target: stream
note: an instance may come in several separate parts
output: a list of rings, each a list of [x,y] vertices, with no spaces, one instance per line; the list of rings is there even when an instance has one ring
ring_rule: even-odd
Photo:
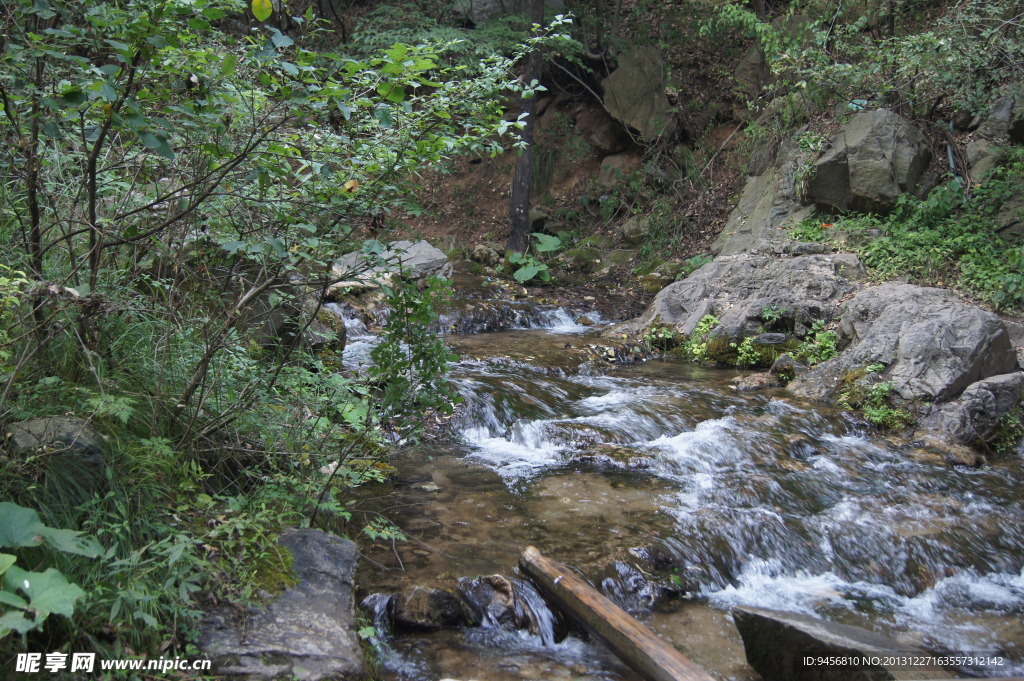
[[[670,359],[624,364],[598,360],[581,363],[578,349],[603,343],[593,328],[575,323],[576,314],[545,307],[522,317],[524,328],[473,335],[449,334],[445,339],[461,358],[450,375],[467,402],[453,442],[405,449],[393,462],[399,473],[387,487],[363,490],[356,513],[384,515],[405,531],[409,542],[365,546],[358,583],[369,592],[395,592],[412,585],[453,589],[458,578],[497,574],[513,577],[520,552],[529,545],[572,567],[718,679],[759,680],[745,661],[742,643],[729,615],[731,606],[751,605],[799,613],[871,629],[905,644],[944,653],[1004,655],[1015,669],[961,669],[976,677],[1024,671],[1024,454],[974,469],[948,466],[938,453],[879,436],[851,413],[798,402],[781,390],[736,392],[730,382],[740,371],[708,368]],[[377,641],[381,679],[603,679],[629,681],[639,678],[598,645],[572,636],[556,644],[547,636],[491,626],[387,637]],[[358,321],[349,319],[345,366],[358,369],[376,340]]]

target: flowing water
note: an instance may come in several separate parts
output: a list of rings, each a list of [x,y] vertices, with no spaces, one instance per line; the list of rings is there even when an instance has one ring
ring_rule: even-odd
[[[778,391],[737,393],[729,382],[738,372],[664,360],[625,365],[581,360],[603,341],[562,311],[531,315],[534,328],[447,338],[462,358],[451,375],[467,402],[455,443],[404,450],[395,463],[401,473],[391,487],[359,500],[360,512],[386,514],[410,536],[409,543],[369,546],[359,583],[374,591],[396,591],[410,584],[451,588],[458,577],[513,573],[520,552],[529,544],[573,567],[719,679],[759,679],[745,663],[742,646],[728,612],[733,605],[753,605],[806,614],[876,630],[904,644],[943,652],[1004,655],[1024,672],[1024,454],[975,469],[949,467],[937,453],[878,437],[851,414],[801,403]],[[596,646],[571,637],[556,645],[549,637],[489,627],[392,638],[382,666],[386,677],[412,679],[635,679],[632,673]],[[350,321],[346,363],[354,369],[364,362],[374,338]]]

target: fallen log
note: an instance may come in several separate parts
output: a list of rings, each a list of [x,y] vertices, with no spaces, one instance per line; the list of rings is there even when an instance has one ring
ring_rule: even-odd
[[[649,681],[713,681],[711,677],[691,660],[683,655],[626,612],[617,606],[565,566],[542,555],[538,549],[530,546],[520,556],[520,567],[547,598],[591,633],[600,639],[629,666]]]

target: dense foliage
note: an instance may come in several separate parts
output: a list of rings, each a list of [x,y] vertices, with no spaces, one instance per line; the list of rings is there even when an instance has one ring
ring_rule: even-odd
[[[344,531],[344,490],[382,475],[379,463],[391,444],[414,439],[432,413],[450,411],[456,398],[443,379],[450,354],[426,330],[443,288],[421,289],[396,277],[386,291],[391,312],[371,368],[362,373],[342,372],[330,344],[309,346],[307,329],[323,314],[319,300],[330,285],[359,273],[331,270],[338,254],[361,248],[369,268],[381,246],[353,240],[360,226],[386,223],[391,209],[409,204],[415,172],[461,153],[498,153],[501,134],[518,124],[504,120],[500,100],[518,88],[510,70],[517,53],[476,62],[471,76],[443,66],[454,44],[387,44],[383,50],[345,54],[308,49],[304,45],[328,44],[311,13],[291,19],[293,33],[255,24],[240,37],[223,29],[243,23],[246,6],[233,0],[81,2],[70,0],[19,0],[5,6],[0,56],[0,423],[72,413],[98,427],[109,439],[106,481],[92,495],[57,482],[47,452],[1,460],[2,496],[41,513],[46,525],[83,532],[103,550],[86,557],[6,541],[2,569],[58,573],[68,584],[62,606],[47,622],[15,583],[4,593],[0,643],[5,655],[15,650],[98,650],[112,657],[186,651],[200,598],[242,600],[287,584],[289,560],[274,544],[281,526],[331,518]],[[13,512],[0,515],[0,532],[8,530]]]

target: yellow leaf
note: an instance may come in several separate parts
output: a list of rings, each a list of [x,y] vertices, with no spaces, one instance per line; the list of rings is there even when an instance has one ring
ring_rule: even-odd
[[[358,181],[353,179],[348,181],[344,184],[344,191],[349,193],[353,193],[357,190],[359,185]]]
[[[273,9],[271,0],[252,0],[252,4],[251,6],[253,14],[257,20],[261,22],[266,20],[271,16]]]

